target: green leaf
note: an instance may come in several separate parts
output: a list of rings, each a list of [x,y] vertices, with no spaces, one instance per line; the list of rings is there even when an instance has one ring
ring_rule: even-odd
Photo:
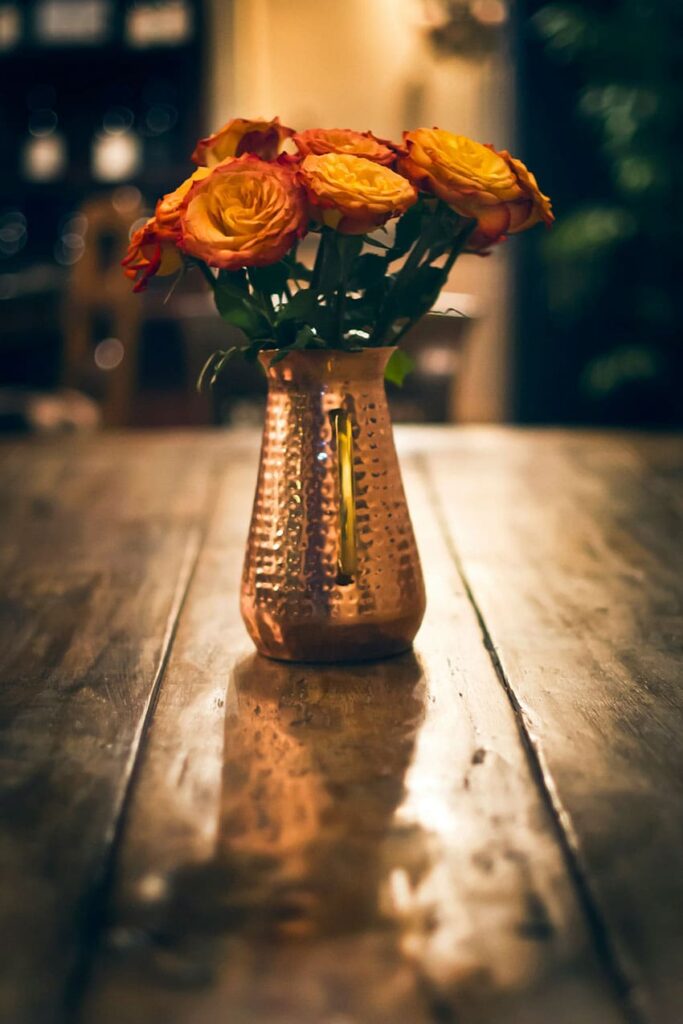
[[[215,385],[220,374],[233,356],[240,351],[238,347],[234,346],[221,353],[221,356],[218,361],[214,364],[210,382],[212,387]]]
[[[386,276],[388,263],[386,258],[376,254],[363,254],[356,261],[349,279],[349,290],[365,290],[374,286]]]
[[[270,326],[264,315],[254,306],[245,304],[233,303],[231,299],[228,305],[222,302],[216,292],[216,305],[220,314],[226,323],[238,328],[246,334],[248,338],[267,337],[270,333]]]
[[[249,277],[256,290],[268,295],[281,295],[284,291],[290,275],[289,268],[283,260],[264,267],[254,267],[249,269]]]
[[[253,363],[257,362],[259,354],[264,351],[271,349],[273,346],[269,339],[263,338],[258,338],[253,340],[250,345],[246,346],[241,350],[244,357],[247,361]]]
[[[312,280],[312,270],[300,261],[292,258],[291,254],[284,258],[285,263],[289,269],[289,276],[294,279],[309,282]]]
[[[234,355],[240,351],[239,347],[233,346],[227,350],[218,350],[211,355],[202,368],[198,377],[196,387],[198,393],[203,390],[204,383],[210,372],[210,386],[214,386],[221,372],[227,363]]]
[[[276,318],[278,324],[291,320],[303,320],[307,321],[315,309],[318,305],[318,297],[315,291],[309,288],[298,291],[279,311]]]
[[[388,361],[385,371],[385,380],[402,387],[406,376],[413,370],[415,365],[413,360],[401,349],[396,349]]]
[[[269,365],[274,365],[284,360],[293,347],[289,346],[279,350],[273,357]]]
[[[404,214],[397,221],[394,243],[388,254],[389,260],[394,260],[406,254],[420,235],[424,210],[421,202],[418,201]]]
[[[429,310],[436,300],[444,282],[444,271],[440,268],[426,265],[422,265],[408,278],[393,299],[391,313],[391,320],[400,317],[407,317],[412,319],[425,313]]]
[[[334,337],[334,319],[332,307],[318,303],[308,316],[308,323],[316,332],[319,338],[329,339]]]
[[[196,382],[196,389],[198,393],[202,392],[206,378],[210,370],[212,371],[215,364],[223,354],[222,350],[217,350],[211,354],[202,367]]]
[[[214,289],[214,298],[218,312],[223,319],[242,330],[250,338],[260,335],[268,335],[272,332],[268,319],[252,298],[249,292],[246,271],[242,270],[233,272],[224,270],[219,273]]]
[[[376,318],[377,306],[375,302],[369,301],[365,296],[361,298],[348,298],[345,309],[345,329],[371,329]]]
[[[326,342],[317,336],[309,325],[305,325],[298,330],[294,342],[286,346],[283,346],[272,359],[272,364],[280,362],[286,357],[288,353],[295,350],[310,349],[318,349],[327,347]]]
[[[309,325],[305,325],[298,330],[295,341],[291,347],[295,349],[318,348],[326,348],[326,342],[319,337]]]
[[[371,246],[374,246],[381,249],[386,251],[390,251],[392,247],[384,242],[376,238],[372,235],[367,234],[362,236],[365,243]]]
[[[249,298],[249,292],[246,271],[243,269],[236,271],[231,271],[221,270],[218,275],[217,279],[217,283],[225,293],[233,294],[235,298]]]
[[[229,323],[241,329],[250,339],[259,336],[268,336],[271,330],[269,322],[265,316],[254,304],[248,295],[244,297],[236,294],[230,285],[226,286],[220,280],[215,287],[214,296],[217,309],[221,317]]]

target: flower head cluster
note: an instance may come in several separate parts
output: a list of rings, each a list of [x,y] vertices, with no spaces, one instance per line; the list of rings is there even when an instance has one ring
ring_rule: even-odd
[[[417,190],[408,180],[382,164],[357,156],[344,153],[331,152],[320,155],[307,155],[300,166],[299,177],[306,191],[312,216],[316,220],[345,234],[365,234],[381,226],[389,219],[400,215],[417,201]]]
[[[187,254],[202,260],[210,266],[230,270],[271,264],[281,259],[305,232],[308,220],[303,188],[296,182],[296,172],[286,165],[262,160],[248,153],[240,157],[229,158],[216,166],[212,173],[195,184],[189,192],[181,210],[179,247]]]
[[[553,219],[550,200],[541,192],[535,178],[521,162],[507,153],[440,129],[421,129],[405,133],[401,146],[370,134],[346,129],[311,129],[296,133],[278,120],[237,118],[198,143],[192,156],[197,169],[176,189],[159,200],[153,217],[133,234],[123,265],[137,292],[145,288],[152,276],[171,273],[181,265],[183,254],[210,267],[233,271],[272,264],[282,259],[309,229],[329,228],[339,235],[363,235],[406,213],[422,194],[438,198],[460,217],[475,221],[468,240],[468,248],[477,252],[540,221],[550,224]]]
[[[525,230],[540,221],[550,224],[554,219],[549,198],[541,192],[535,178],[522,162],[514,158],[506,151],[497,152],[494,148],[446,131],[435,129],[420,129],[404,134],[405,152],[399,160],[399,170],[419,188],[440,198],[461,216],[477,220],[477,227],[470,239],[470,246],[483,248],[501,240],[504,236]]]
[[[391,144],[376,137],[371,132],[359,132],[347,129],[310,129],[293,135],[293,140],[301,156],[315,155],[320,156],[330,153],[344,154],[364,158],[386,166],[392,166],[397,155]]]

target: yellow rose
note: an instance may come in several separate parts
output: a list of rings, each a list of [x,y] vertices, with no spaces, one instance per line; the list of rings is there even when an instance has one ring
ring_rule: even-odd
[[[369,132],[360,132],[347,129],[311,129],[293,134],[293,141],[302,155],[306,156],[310,154],[321,155],[328,153],[346,153],[368,159],[388,166],[392,164],[396,157],[396,152],[389,146]]]
[[[504,235],[520,232],[541,221],[551,225],[554,219],[550,199],[541,192],[535,178],[522,162],[514,158],[506,151],[498,152],[492,147],[446,131],[437,129],[420,129],[404,133],[406,152],[399,162],[399,170],[418,187],[439,197],[462,216],[477,219],[478,225],[469,243],[474,248],[483,248],[501,239]]]
[[[293,134],[293,130],[280,124],[278,117],[271,120],[259,119],[249,120],[240,118],[232,119],[216,132],[198,142],[192,156],[193,162],[198,165],[213,167],[227,159],[249,153],[269,161],[277,157],[285,140]]]
[[[298,175],[305,188],[313,216],[325,225],[347,234],[362,234],[375,229],[392,217],[399,216],[417,201],[417,191],[405,178],[386,167],[370,160],[348,154],[328,153],[320,156],[311,154],[305,157]]]
[[[285,255],[297,239],[305,233],[307,224],[305,195],[293,172],[288,166],[275,162],[267,162],[246,154],[240,158],[224,161],[202,180],[195,182],[184,199],[180,214],[180,247],[188,254],[202,260],[210,266],[231,270],[274,263]]]

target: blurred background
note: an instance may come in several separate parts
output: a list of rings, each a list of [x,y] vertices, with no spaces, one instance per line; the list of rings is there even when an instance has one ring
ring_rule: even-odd
[[[398,139],[403,128],[437,125],[510,150],[524,159],[554,202],[557,224],[509,241],[488,258],[465,257],[457,264],[440,308],[406,340],[418,366],[403,390],[391,396],[398,420],[504,422],[671,427],[683,421],[683,302],[682,209],[683,7],[679,0],[580,0],[561,2],[488,0],[0,0],[0,135],[0,426],[5,430],[257,423],[264,385],[257,368],[234,364],[214,395],[197,395],[193,383],[209,352],[230,342],[229,328],[218,319],[199,276],[188,275],[166,302],[167,278],[136,297],[118,267],[131,231],[152,212],[156,199],[188,176],[194,142],[234,116],[278,116],[292,127],[351,127]]]

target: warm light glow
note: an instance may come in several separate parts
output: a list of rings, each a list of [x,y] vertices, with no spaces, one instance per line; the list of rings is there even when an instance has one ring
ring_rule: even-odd
[[[99,136],[94,142],[92,154],[92,174],[98,180],[111,182],[120,181],[133,176],[139,168],[141,156],[141,147],[139,138],[130,131],[123,131],[119,134]]]
[[[111,4],[105,0],[40,0],[35,9],[34,18],[35,33],[41,43],[54,45],[70,43],[77,43],[81,45],[94,45],[105,40],[110,28]]]
[[[497,26],[505,23],[508,16],[505,4],[502,0],[471,0],[470,9],[473,17],[482,24],[490,26]]]
[[[120,340],[113,337],[102,340],[96,347],[94,353],[94,361],[98,368],[105,371],[111,371],[121,364],[125,354],[124,346]]]
[[[21,31],[21,24],[19,10],[15,5],[0,7],[0,51],[6,51],[11,49],[19,42]]]
[[[164,3],[139,3],[127,12],[126,23],[126,34],[129,45],[136,48],[142,48],[177,45],[188,39],[191,34],[193,26],[192,12],[185,0],[168,0]]]
[[[62,174],[66,161],[66,147],[63,137],[55,132],[49,136],[39,137],[32,137],[26,142],[23,152],[23,169],[25,177],[32,181],[39,182],[52,180]]]

